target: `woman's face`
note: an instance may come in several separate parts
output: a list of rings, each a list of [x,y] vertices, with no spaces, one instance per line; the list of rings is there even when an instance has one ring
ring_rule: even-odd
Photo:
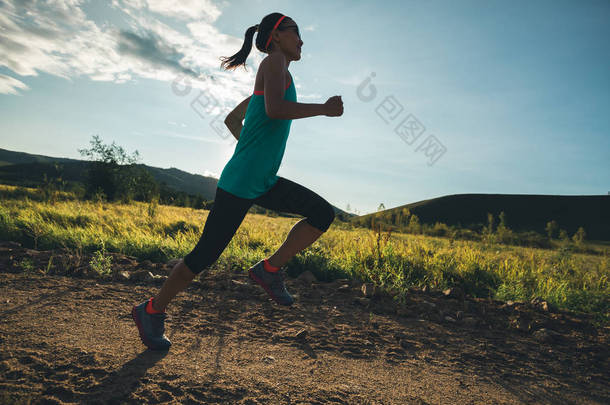
[[[296,23],[292,19],[286,18],[281,25],[282,30],[278,30],[280,44],[280,48],[287,57],[291,60],[300,60],[301,56],[301,49],[303,42],[301,39],[298,27]]]

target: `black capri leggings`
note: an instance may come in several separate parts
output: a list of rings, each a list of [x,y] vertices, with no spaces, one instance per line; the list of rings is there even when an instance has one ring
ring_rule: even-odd
[[[233,237],[251,206],[255,204],[270,210],[301,215],[305,217],[306,222],[325,233],[335,218],[334,208],[326,200],[311,190],[279,175],[276,183],[266,194],[254,199],[248,199],[242,198],[217,187],[215,199],[211,210],[207,218],[201,237],[193,250],[184,257],[184,262],[193,273],[198,274],[216,261],[220,256]]]

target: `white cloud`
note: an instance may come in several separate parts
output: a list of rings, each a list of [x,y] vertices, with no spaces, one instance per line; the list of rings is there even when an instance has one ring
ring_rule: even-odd
[[[145,0],[150,10],[159,14],[184,20],[193,20],[204,19],[208,22],[214,22],[221,14],[220,10],[211,0]]]
[[[21,81],[14,78],[6,75],[0,74],[0,94],[7,94],[20,95],[17,90],[18,89],[26,90],[30,88]]]
[[[255,69],[228,71],[220,70],[220,56],[230,56],[241,48],[244,39],[222,34],[212,23],[221,15],[221,9],[227,3],[208,0],[114,0],[108,5],[120,12],[129,29],[121,29],[105,22],[98,24],[81,9],[82,0],[26,1],[0,1],[0,25],[2,32],[0,39],[0,65],[21,76],[37,76],[40,71],[70,80],[76,76],[88,76],[91,80],[121,83],[140,77],[168,82],[168,84],[182,74],[192,77],[192,87],[207,91],[215,97],[223,109],[232,108],[252,91]],[[16,88],[27,91],[28,87],[13,79],[2,78],[2,89],[9,94],[16,94]],[[256,68],[264,56],[253,47],[251,58]],[[169,25],[174,18],[177,27],[186,25],[191,35],[186,35]],[[170,18],[163,21],[157,19],[158,14]],[[195,98],[195,93],[191,92],[188,98]]]
[[[202,175],[205,177],[212,177],[218,179],[219,179],[220,175],[219,173],[214,172],[207,170],[205,170]]]

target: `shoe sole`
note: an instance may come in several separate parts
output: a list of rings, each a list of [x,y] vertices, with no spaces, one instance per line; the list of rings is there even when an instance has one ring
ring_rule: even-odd
[[[289,306],[290,306],[294,303],[284,303],[279,300],[273,293],[267,284],[259,278],[253,273],[251,269],[249,269],[248,273],[250,278],[262,287],[274,301],[280,305]]]
[[[157,348],[152,345],[146,338],[144,333],[143,332],[143,328],[138,316],[137,315],[137,306],[133,306],[131,313],[134,321],[135,322],[138,329],[140,338],[143,344],[152,350],[167,350],[170,348]]]

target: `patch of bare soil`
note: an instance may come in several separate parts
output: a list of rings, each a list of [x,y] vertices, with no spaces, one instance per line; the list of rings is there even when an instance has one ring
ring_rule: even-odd
[[[184,404],[232,403],[241,404],[419,404],[610,403],[608,328],[596,328],[586,316],[556,310],[544,302],[510,303],[466,297],[458,290],[434,291],[411,290],[404,305],[400,305],[389,296],[344,279],[323,284],[305,276],[287,280],[287,288],[296,297],[294,306],[286,308],[273,303],[262,289],[247,278],[245,268],[204,274],[173,300],[167,310],[166,333],[173,344],[168,352],[150,351],[142,344],[130,313],[132,306],[156,294],[172,265],[141,262],[115,254],[113,271],[105,279],[95,278],[86,257],[77,257],[66,251],[36,251],[22,248],[16,243],[4,242],[0,244],[0,402],[43,404],[78,403],[105,404],[177,403]]]

